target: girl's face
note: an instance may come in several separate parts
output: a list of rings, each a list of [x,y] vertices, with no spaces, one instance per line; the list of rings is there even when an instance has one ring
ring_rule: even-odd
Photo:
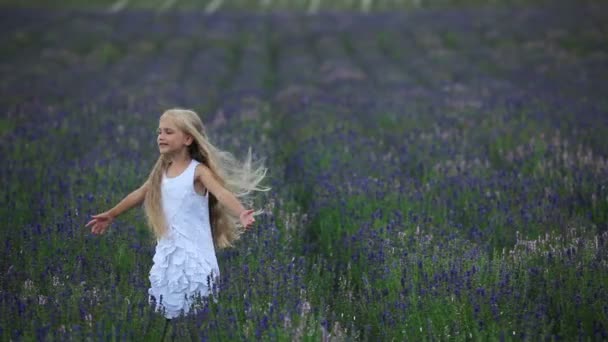
[[[176,154],[181,152],[189,146],[192,142],[192,137],[181,130],[177,126],[171,118],[163,116],[161,116],[157,133],[157,143],[161,154]]]

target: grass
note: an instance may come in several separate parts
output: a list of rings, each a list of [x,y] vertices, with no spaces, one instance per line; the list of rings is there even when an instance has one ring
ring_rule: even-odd
[[[265,209],[254,228],[233,249],[217,251],[222,273],[218,300],[199,300],[196,313],[174,320],[168,328],[168,337],[177,339],[310,341],[329,340],[555,340],[606,339],[606,252],[608,208],[606,181],[605,101],[597,89],[605,84],[605,68],[593,67],[605,45],[594,32],[598,28],[585,20],[586,8],[551,6],[536,9],[455,9],[361,16],[346,12],[304,17],[298,13],[242,16],[231,11],[212,16],[187,11],[158,14],[140,9],[145,3],[132,2],[111,17],[97,10],[86,13],[2,10],[7,36],[2,61],[14,66],[3,80],[0,102],[6,113],[0,121],[2,179],[0,240],[4,246],[0,263],[0,334],[3,340],[160,340],[165,320],[148,305],[147,291],[154,244],[140,209],[121,216],[105,236],[92,236],[84,226],[92,214],[107,209],[143,182],[157,156],[153,132],[161,110],[173,106],[195,108],[202,116],[214,144],[238,155],[251,145],[256,156],[266,156],[272,192],[256,199],[256,207]],[[538,39],[560,51],[539,49],[528,54]],[[341,2],[331,6],[360,8],[362,2]],[[480,40],[480,33],[490,26],[497,35]],[[518,24],[517,29],[501,20],[507,12]],[[389,3],[368,2],[371,11],[381,9]],[[564,83],[572,77],[572,69],[587,77]],[[288,3],[272,2],[268,8],[280,9]],[[187,9],[189,2],[175,2],[176,9]],[[51,26],[39,27],[34,22],[54,22]]]
[[[90,1],[86,3],[66,0],[51,4],[47,2],[36,0],[27,0],[16,3],[11,0],[2,0],[0,6],[8,6],[66,8],[108,9],[114,11],[129,9],[151,9],[164,11],[173,9],[182,10],[203,10],[210,12],[229,10],[241,10],[265,12],[270,11],[291,11],[312,12],[332,10],[367,12],[374,11],[388,11],[398,9],[434,8],[449,7],[478,6],[495,6],[500,5],[504,6],[540,4],[546,3],[542,0],[513,0],[503,1],[499,3],[491,0],[359,0],[355,1],[351,0],[328,1],[318,0],[271,0],[267,1],[243,0],[235,0],[227,1],[219,0],[203,3],[196,1],[168,1],[164,0],[150,1],[135,0],[131,1],[100,0]]]

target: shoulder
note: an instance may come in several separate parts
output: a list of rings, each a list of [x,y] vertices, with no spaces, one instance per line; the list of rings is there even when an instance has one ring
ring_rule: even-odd
[[[202,164],[196,165],[195,174],[195,179],[203,184],[212,193],[216,193],[222,188],[222,183],[216,178],[216,174],[207,166]]]
[[[202,172],[209,172],[211,171],[209,167],[204,164],[199,162],[197,164],[195,168],[195,172],[197,173]]]
[[[150,187],[150,180],[146,180],[140,187],[141,190],[144,191],[148,191],[148,190]]]
[[[207,166],[202,163],[198,163],[195,168],[195,174],[196,178],[200,178],[198,179],[210,177],[212,174],[211,170]]]

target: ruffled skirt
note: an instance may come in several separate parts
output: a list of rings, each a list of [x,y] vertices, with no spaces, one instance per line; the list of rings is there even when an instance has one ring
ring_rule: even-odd
[[[188,240],[177,238],[164,238],[157,244],[152,266],[149,276],[151,287],[148,292],[150,303],[155,305],[155,311],[164,311],[164,316],[170,319],[189,312],[197,296],[206,297],[214,294],[215,284],[219,275],[219,269],[201,255]]]

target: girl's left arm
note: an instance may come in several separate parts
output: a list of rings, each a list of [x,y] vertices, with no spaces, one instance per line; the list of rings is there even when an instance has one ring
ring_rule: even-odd
[[[199,164],[196,169],[196,177],[205,187],[209,191],[216,197],[218,201],[230,210],[234,216],[241,217],[248,212],[253,212],[253,210],[246,210],[238,199],[229,191],[222,186],[214,177],[210,169],[203,164]]]

